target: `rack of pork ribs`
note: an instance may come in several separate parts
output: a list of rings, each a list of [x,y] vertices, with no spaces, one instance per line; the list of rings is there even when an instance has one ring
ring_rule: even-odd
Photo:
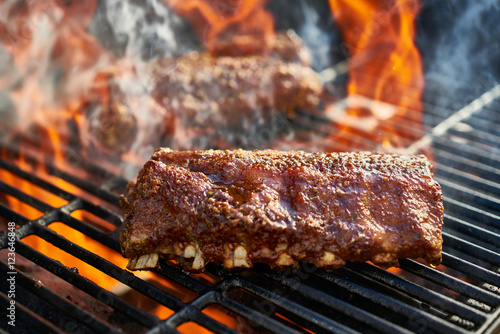
[[[160,147],[143,167],[135,181],[129,183],[127,193],[121,196],[121,204],[125,212],[126,223],[120,238],[123,253],[129,260],[128,268],[133,270],[152,268],[158,265],[161,258],[173,260],[188,271],[202,271],[207,263],[221,264],[225,268],[252,267],[254,263],[265,263],[274,268],[297,266],[299,262],[307,262],[323,268],[340,268],[347,261],[369,261],[384,267],[398,265],[398,258],[422,258],[432,265],[440,264],[442,245],[443,201],[440,185],[433,179],[430,162],[423,155],[385,154],[367,152],[351,153],[309,153],[298,151],[257,150],[253,151],[235,150],[177,151]]]
[[[268,129],[278,119],[283,120],[293,115],[297,109],[317,113],[323,86],[319,75],[311,67],[311,57],[301,39],[291,31],[277,33],[263,53],[235,56],[213,55],[205,51],[193,51],[176,57],[167,57],[149,62],[141,71],[145,71],[151,87],[147,88],[149,96],[148,102],[139,102],[133,95],[124,93],[120,87],[121,77],[140,76],[123,70],[111,70],[107,73],[102,73],[96,78],[92,92],[88,97],[86,116],[82,132],[83,140],[88,141],[89,136],[100,151],[112,154],[128,152],[137,140],[142,140],[147,145],[155,147],[166,146],[182,149],[220,147],[224,148],[259,147],[260,142],[270,141],[287,134],[286,129],[274,129],[262,135],[262,129]],[[138,116],[137,105],[141,105],[144,110]]]

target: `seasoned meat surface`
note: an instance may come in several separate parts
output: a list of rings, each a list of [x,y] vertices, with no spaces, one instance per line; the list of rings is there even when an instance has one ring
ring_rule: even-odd
[[[152,76],[156,83],[151,95],[170,117],[171,123],[166,125],[165,141],[166,145],[179,149],[196,147],[200,149],[217,147],[230,148],[244,147],[248,148],[261,147],[265,143],[288,132],[284,123],[281,132],[267,131],[271,123],[294,113],[297,109],[302,110],[314,109],[319,104],[323,86],[319,75],[310,66],[308,52],[297,35],[289,32],[277,35],[275,40],[266,54],[231,57],[225,56],[215,57],[207,53],[192,52],[177,58],[160,60],[155,66]]]
[[[309,153],[298,151],[285,152],[272,150],[254,151],[235,150],[179,151],[162,148],[157,150],[139,173],[137,181],[129,184],[127,194],[121,197],[121,204],[125,212],[126,224],[120,238],[123,254],[130,259],[129,269],[141,269],[155,266],[160,258],[174,259],[188,270],[202,270],[206,263],[220,263],[227,268],[248,267],[257,262],[267,263],[272,267],[297,265],[299,261],[312,263],[319,267],[336,268],[343,266],[346,261],[370,261],[385,266],[397,265],[398,258],[423,258],[431,264],[437,264],[441,262],[443,209],[442,194],[439,184],[433,180],[430,164],[424,156],[381,154],[365,152],[357,153]]]

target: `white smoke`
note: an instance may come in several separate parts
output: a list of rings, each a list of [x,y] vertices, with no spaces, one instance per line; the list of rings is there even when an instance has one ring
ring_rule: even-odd
[[[500,16],[500,3],[496,0],[472,1],[456,1],[452,0],[447,2],[448,15],[451,16],[451,24],[442,19],[441,25],[450,26],[444,31],[439,31],[440,39],[436,45],[432,59],[424,59],[429,65],[426,72],[426,78],[430,86],[435,85],[441,96],[439,103],[445,105],[453,110],[458,110],[464,105],[473,100],[496,84],[500,74],[500,29],[498,23]],[[424,48],[429,46],[423,44]]]

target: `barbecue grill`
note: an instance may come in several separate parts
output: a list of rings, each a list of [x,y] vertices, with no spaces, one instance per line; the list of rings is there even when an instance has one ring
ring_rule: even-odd
[[[226,271],[220,266],[208,265],[205,273],[187,274],[178,269],[172,261],[161,261],[161,267],[149,273],[127,271],[119,260],[120,247],[118,240],[124,222],[118,196],[125,191],[128,179],[82,157],[75,150],[64,166],[35,150],[21,150],[18,142],[0,144],[0,174],[9,176],[0,180],[0,265],[1,307],[8,316],[11,300],[15,299],[15,328],[6,323],[12,320],[4,315],[0,319],[0,328],[26,333],[175,333],[179,332],[256,333],[500,333],[500,86],[494,86],[458,108],[450,107],[453,103],[432,96],[441,91],[440,85],[428,79],[424,96],[424,130],[416,125],[417,119],[405,119],[402,131],[415,140],[406,150],[416,153],[429,149],[434,159],[434,173],[443,190],[445,210],[443,234],[443,263],[435,268],[417,260],[401,259],[399,268],[385,270],[369,263],[350,263],[340,269],[329,272],[304,263],[297,268],[281,271],[272,270],[264,264],[240,271]],[[296,131],[335,133],[340,125],[325,116],[297,111],[293,118],[284,120]],[[371,147],[370,139],[353,130],[349,142],[334,143],[337,150],[365,149]],[[81,273],[84,266],[102,274],[103,280],[93,281]],[[30,245],[35,240],[45,246],[45,253]],[[340,75],[334,79],[343,87],[348,80]],[[15,253],[15,267],[11,265],[11,253]],[[20,203],[15,208],[10,202]]]
[[[55,184],[21,168],[8,158],[16,156],[16,151],[4,145],[0,168],[67,202],[60,207],[54,207],[10,184],[0,180],[0,192],[13,197],[40,212],[40,217],[32,220],[4,204],[0,204],[0,218],[17,223],[15,248],[16,256],[28,260],[81,291],[107,312],[108,319],[99,318],[88,308],[57,290],[44,285],[43,279],[20,268],[10,269],[5,261],[1,262],[2,308],[9,307],[8,278],[14,274],[16,285],[16,328],[43,333],[67,331],[114,333],[124,328],[135,328],[138,332],[157,333],[175,332],[182,324],[193,323],[216,333],[249,332],[301,333],[308,332],[459,333],[497,333],[500,329],[500,217],[499,183],[500,167],[499,134],[500,87],[496,86],[462,109],[452,113],[442,113],[437,106],[427,105],[425,121],[431,130],[420,142],[430,142],[436,161],[435,177],[443,187],[445,210],[443,265],[435,269],[414,260],[401,259],[399,271],[387,271],[367,263],[348,263],[345,268],[329,272],[305,265],[293,270],[276,272],[263,265],[236,273],[211,265],[203,275],[187,275],[165,261],[155,274],[178,286],[188,299],[129,272],[50,229],[53,223],[64,224],[119,253],[118,237],[123,220],[118,205],[118,194],[124,191],[126,180],[92,165],[84,165],[85,170],[107,181],[95,184],[59,168],[50,162],[45,162],[46,173],[81,189],[86,195],[77,196]],[[78,271],[25,244],[23,238],[34,235],[96,268],[126,286],[127,292],[142,295],[174,312],[164,320],[135,305],[115,291],[109,291],[80,275]],[[212,317],[206,309],[214,308],[236,320],[236,326],[232,328]],[[75,218],[72,214],[80,210],[92,214],[93,220]],[[2,252],[6,253],[9,241],[7,233],[1,231]],[[3,317],[3,328],[7,319]]]

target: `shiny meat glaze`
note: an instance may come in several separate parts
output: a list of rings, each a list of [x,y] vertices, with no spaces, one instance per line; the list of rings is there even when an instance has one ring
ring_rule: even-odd
[[[368,153],[318,153],[265,151],[174,151],[163,148],[156,151],[140,172],[136,183],[131,181],[126,195],[121,197],[121,204],[125,211],[126,225],[120,239],[124,255],[133,260],[146,255],[177,260],[188,269],[201,270],[207,262],[220,263],[227,267],[249,267],[257,261],[276,267],[295,265],[300,261],[313,263],[319,267],[339,268],[347,261],[369,261],[386,266],[396,265],[399,258],[425,258],[431,265],[441,262],[443,209],[442,193],[439,184],[433,180],[430,164],[424,156],[397,155]],[[156,260],[148,265],[128,265],[134,270],[156,265]]]

